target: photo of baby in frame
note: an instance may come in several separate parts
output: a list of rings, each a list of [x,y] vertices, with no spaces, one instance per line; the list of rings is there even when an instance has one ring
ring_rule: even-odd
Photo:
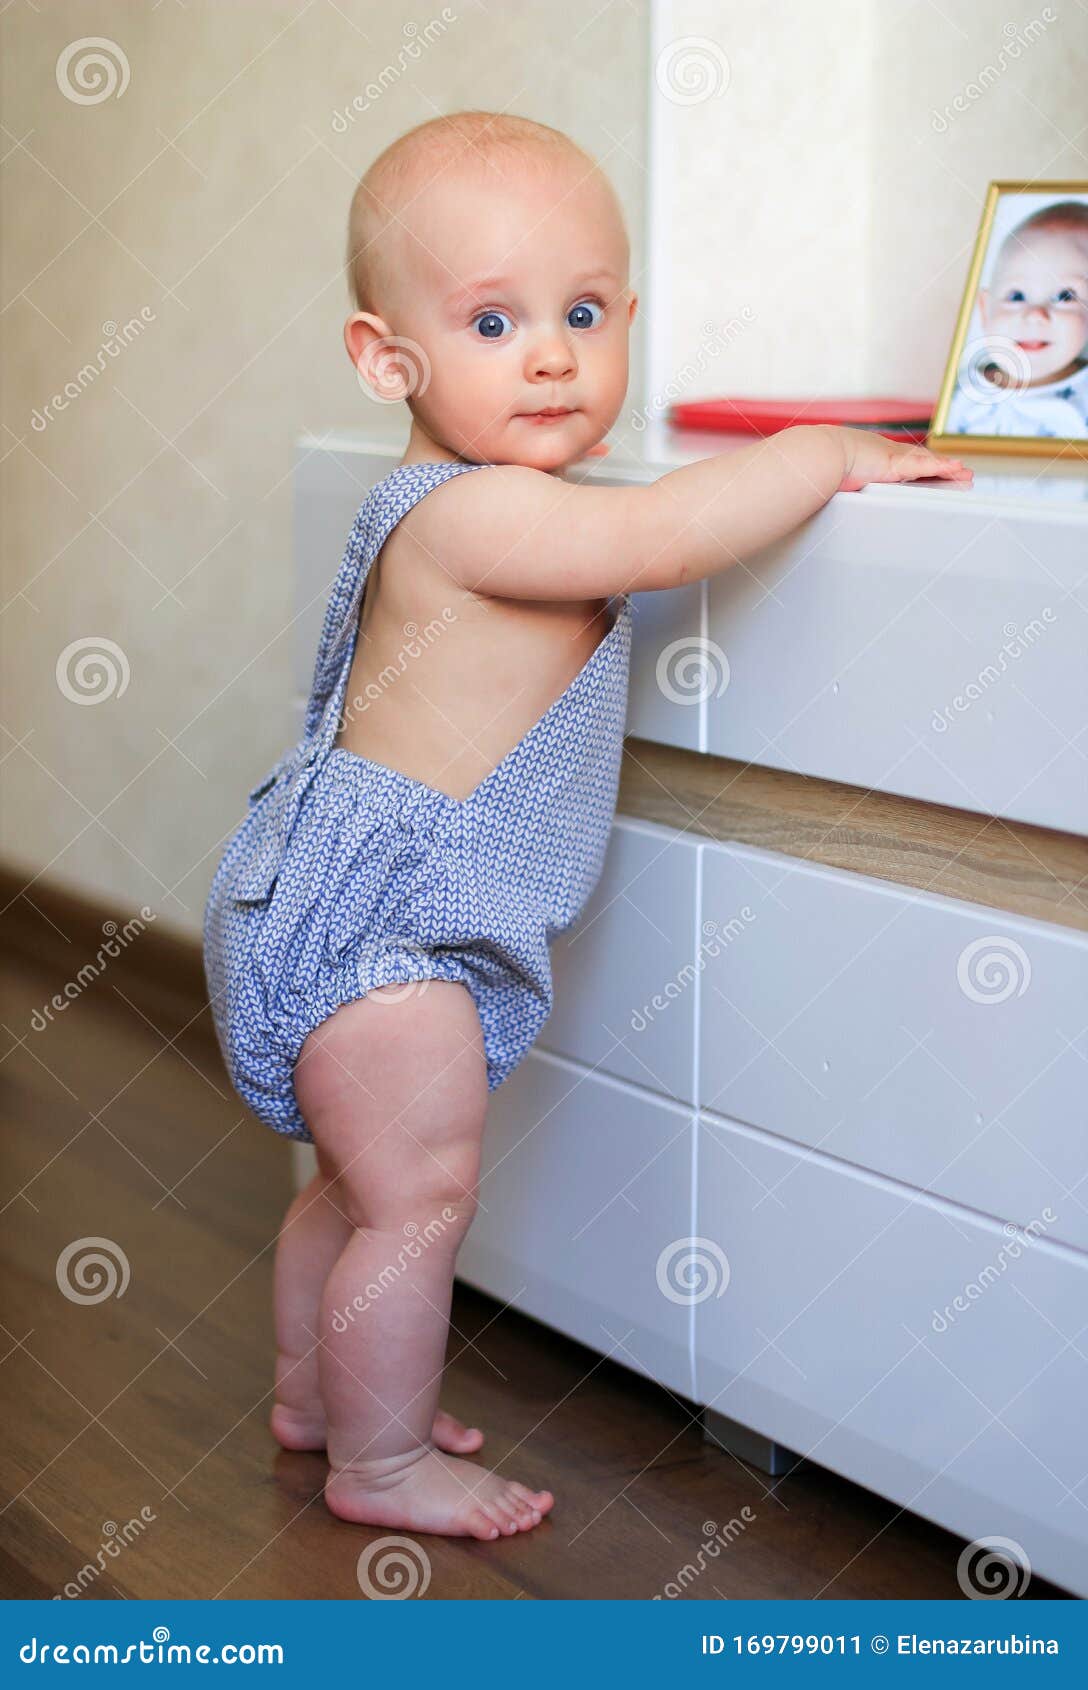
[[[1072,453],[1088,456],[1088,182],[1015,183],[994,181],[989,188],[947,367],[927,440],[930,449],[963,449],[965,435],[971,437],[971,451],[1034,454]]]

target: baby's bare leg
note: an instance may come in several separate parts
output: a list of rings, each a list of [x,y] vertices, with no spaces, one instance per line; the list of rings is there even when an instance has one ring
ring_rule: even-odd
[[[324,1161],[335,1170],[338,1201],[354,1230],[323,1287],[320,1318],[319,1381],[327,1419],[330,1474],[324,1495],[332,1512],[353,1521],[485,1538],[532,1527],[553,1504],[551,1492],[536,1492],[436,1449],[431,1433],[444,1364],[455,1257],[475,1211],[480,1144],[488,1099],[482,1035],[472,998],[461,985],[433,981],[406,994],[403,987],[385,988],[341,1009],[306,1042],[296,1071],[295,1094]]]
[[[319,1170],[289,1205],[278,1239],[275,1260],[275,1315],[277,1346],[275,1402],[270,1415],[270,1429],[282,1447],[293,1450],[321,1450],[326,1444],[326,1419],[320,1392],[318,1370],[320,1302],[326,1279],[353,1234],[351,1222],[339,1207],[333,1167],[319,1165]],[[438,1447],[459,1455],[475,1452],[483,1442],[483,1433],[440,1409],[436,1413],[431,1436]]]
[[[275,1375],[276,1399],[269,1422],[274,1435],[284,1447],[292,1449],[321,1449],[325,1443],[325,1418],[318,1382],[318,1312],[323,1284],[351,1235],[351,1224],[337,1207],[335,1187],[329,1173],[319,1170],[290,1204],[278,1237],[275,1261],[274,1290],[277,1355]]]

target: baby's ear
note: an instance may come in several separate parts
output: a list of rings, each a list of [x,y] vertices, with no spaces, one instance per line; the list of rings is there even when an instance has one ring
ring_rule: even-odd
[[[633,322],[638,302],[638,295],[633,291],[629,291],[629,323]]]
[[[408,399],[425,390],[430,378],[430,364],[424,349],[414,340],[393,334],[384,319],[370,313],[356,312],[346,321],[344,331],[345,344],[363,390],[378,401],[391,403]]]
[[[369,313],[356,311],[347,318],[343,331],[346,350],[353,366],[358,367],[368,341],[375,336],[387,332],[388,327],[383,320]]]

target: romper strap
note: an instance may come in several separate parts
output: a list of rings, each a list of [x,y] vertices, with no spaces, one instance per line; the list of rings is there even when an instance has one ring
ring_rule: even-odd
[[[250,810],[260,806],[262,813],[252,830],[244,859],[236,871],[232,895],[236,901],[262,902],[272,893],[302,799],[336,737],[354,649],[353,635],[370,567],[396,524],[430,491],[456,475],[488,465],[438,462],[400,466],[371,489],[356,514],[330,595],[316,657],[303,737],[249,794]]]
[[[351,651],[363,595],[370,569],[393,529],[424,496],[438,486],[463,472],[488,467],[482,464],[430,462],[400,466],[373,487],[357,513],[330,596],[316,658],[305,729],[307,739],[316,731],[321,715],[337,683],[343,658]]]

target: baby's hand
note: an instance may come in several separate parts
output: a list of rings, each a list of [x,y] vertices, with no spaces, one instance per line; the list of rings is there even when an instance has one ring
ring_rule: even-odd
[[[840,428],[838,432],[845,452],[846,468],[839,491],[857,490],[869,483],[897,483],[937,477],[956,482],[971,483],[974,473],[958,459],[941,457],[923,446],[897,443],[878,433],[860,429]]]

